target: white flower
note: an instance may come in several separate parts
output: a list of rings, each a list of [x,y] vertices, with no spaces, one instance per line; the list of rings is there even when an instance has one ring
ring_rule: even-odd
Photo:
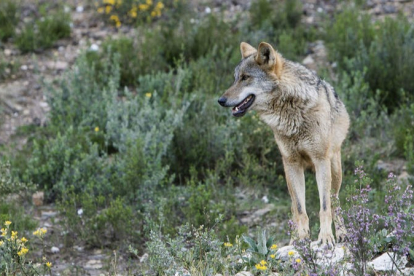
[[[79,210],[78,208],[77,214],[80,216],[82,216],[83,212],[83,210],[81,207]]]

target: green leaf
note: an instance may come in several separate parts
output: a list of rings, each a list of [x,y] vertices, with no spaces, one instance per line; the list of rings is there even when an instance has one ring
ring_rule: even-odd
[[[254,240],[251,238],[247,236],[243,235],[242,237],[245,243],[246,242],[249,246],[248,250],[252,251],[253,252],[258,252],[258,249],[256,244]]]

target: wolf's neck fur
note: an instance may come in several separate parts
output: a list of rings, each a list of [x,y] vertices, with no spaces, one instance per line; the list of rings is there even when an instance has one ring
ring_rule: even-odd
[[[272,129],[285,136],[291,136],[297,134],[306,119],[306,115],[308,110],[316,105],[318,101],[318,84],[319,78],[311,71],[299,64],[288,61],[285,61],[281,77],[275,90],[268,94],[268,98],[262,107],[257,109],[261,119],[269,125]]]

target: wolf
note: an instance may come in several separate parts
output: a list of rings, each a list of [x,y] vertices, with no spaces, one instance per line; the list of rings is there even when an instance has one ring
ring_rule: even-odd
[[[305,184],[304,169],[311,168],[315,171],[320,201],[320,229],[318,239],[319,244],[333,246],[335,242],[332,229],[332,220],[334,223],[337,242],[342,242],[347,237],[342,216],[336,210],[340,205],[331,206],[331,197],[338,198],[342,180],[341,155],[341,145],[346,137],[350,122],[345,106],[336,93],[333,87],[304,66],[286,59],[268,43],[261,42],[257,49],[243,41],[240,45],[242,59],[235,69],[234,82],[217,101],[220,105],[226,107],[232,107],[232,115],[236,117],[244,116],[248,110],[255,110],[259,116],[273,131],[276,142],[282,157],[286,181],[292,202],[291,210],[297,230],[298,238],[302,239],[310,236],[309,221],[305,205]]]

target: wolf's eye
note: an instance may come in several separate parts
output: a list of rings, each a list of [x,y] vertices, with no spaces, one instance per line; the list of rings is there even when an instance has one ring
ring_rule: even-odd
[[[242,75],[241,77],[241,81],[244,81],[248,79],[250,77],[247,75]]]

